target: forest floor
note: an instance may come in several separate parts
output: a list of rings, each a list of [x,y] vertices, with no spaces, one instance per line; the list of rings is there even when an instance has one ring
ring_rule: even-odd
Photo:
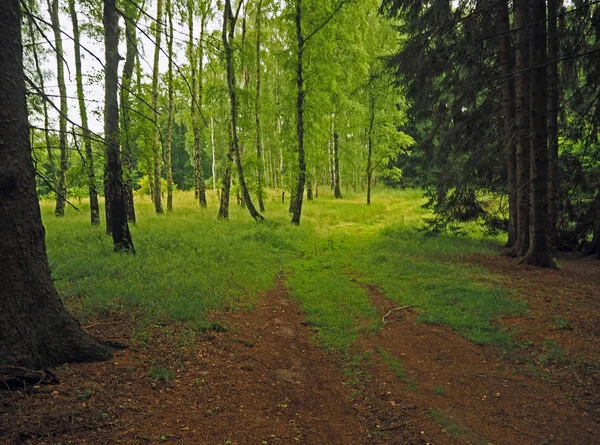
[[[314,345],[312,329],[297,304],[289,299],[284,277],[262,297],[255,309],[220,313],[217,317],[228,330],[221,333],[217,324],[188,345],[181,327],[155,325],[144,341],[131,343],[133,327],[129,315],[112,313],[88,326],[87,330],[98,337],[131,344],[107,363],[68,365],[55,370],[62,383],[35,394],[20,392],[2,394],[3,419],[0,431],[8,444],[155,444],[373,444],[378,443],[595,444],[600,433],[599,313],[600,265],[597,261],[563,260],[560,272],[525,268],[504,257],[479,254],[463,258],[500,272],[528,303],[526,315],[500,320],[505,327],[520,327],[519,339],[537,345],[527,356],[498,357],[495,350],[474,344],[455,334],[450,328],[416,322],[416,312],[410,308],[389,314],[381,331],[356,343],[351,357],[335,356]],[[368,288],[370,298],[383,317],[394,305],[375,287]],[[554,320],[569,313],[568,325]]]
[[[346,273],[350,283],[364,292],[379,322],[376,328],[364,329],[346,347],[328,348],[338,338],[319,325],[309,303],[295,295],[302,286],[294,281],[293,270],[281,270],[272,289],[260,292],[253,305],[212,308],[207,317],[212,323],[193,328],[185,323],[155,320],[141,325],[138,312],[119,309],[101,311],[85,321],[84,328],[95,337],[128,345],[109,362],[65,365],[53,370],[62,383],[29,391],[0,392],[0,442],[4,444],[217,444],[426,444],[597,444],[600,431],[600,261],[562,257],[559,271],[529,268],[496,253],[470,253],[452,256],[452,262],[474,272],[471,280],[508,288],[514,300],[526,302],[526,310],[494,318],[494,325],[515,340],[509,349],[467,339],[475,335],[441,323],[423,322],[424,305],[401,304],[385,295],[385,286],[364,278],[353,268]],[[335,340],[322,341],[328,335]]]

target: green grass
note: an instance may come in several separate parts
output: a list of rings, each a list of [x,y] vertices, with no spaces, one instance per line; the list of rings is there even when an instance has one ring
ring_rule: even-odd
[[[326,190],[317,201],[305,201],[301,227],[291,226],[287,212],[288,203],[281,204],[279,192],[272,192],[267,203],[266,223],[258,224],[252,221],[245,210],[233,204],[229,222],[217,221],[217,196],[209,193],[209,209],[199,209],[190,192],[178,192],[175,197],[175,212],[157,217],[148,198],[136,201],[138,224],[131,229],[137,252],[136,256],[113,253],[111,241],[102,228],[90,228],[88,213],[69,210],[62,220],[52,216],[53,202],[42,202],[50,263],[56,285],[69,307],[79,317],[90,317],[114,308],[133,310],[142,318],[192,322],[200,326],[211,326],[210,310],[254,305],[258,293],[271,287],[280,271],[284,271],[291,296],[300,303],[322,347],[344,352],[359,338],[381,328],[379,317],[362,283],[376,284],[394,303],[421,307],[421,322],[447,324],[472,341],[507,348],[511,345],[511,337],[493,322],[500,314],[520,312],[524,306],[511,300],[509,292],[500,286],[487,271],[460,261],[459,254],[495,251],[502,240],[485,238],[477,227],[469,226],[469,237],[445,236],[427,237],[419,230],[428,214],[421,206],[424,202],[418,190],[378,190],[370,206],[365,205],[363,194],[347,193],[344,200],[335,200]],[[149,342],[140,330],[139,343]]]
[[[407,374],[403,367],[401,362],[397,359],[392,356],[389,352],[382,347],[379,347],[378,350],[379,353],[384,362],[387,363],[395,377],[400,380],[404,380],[406,378]]]
[[[190,194],[180,194],[176,199],[175,211],[171,214],[156,216],[149,200],[136,203],[138,224],[131,228],[137,255],[113,254],[111,241],[102,227],[90,228],[87,214],[79,214],[71,209],[63,219],[52,216],[52,203],[42,203],[50,264],[58,291],[82,317],[109,308],[139,308],[147,315],[168,319],[204,322],[204,316],[210,309],[245,304],[252,304],[257,293],[272,286],[277,272],[295,253],[292,241],[304,236],[303,232],[290,230],[286,222],[276,220],[259,225],[250,220],[240,209],[232,208],[231,222],[217,222],[215,209],[199,210],[195,205]]]

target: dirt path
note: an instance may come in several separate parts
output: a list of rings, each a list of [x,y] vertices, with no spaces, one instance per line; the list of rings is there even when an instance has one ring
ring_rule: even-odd
[[[151,335],[143,335],[147,347],[134,346],[116,355],[112,362],[69,366],[56,372],[64,382],[46,394],[5,396],[0,405],[5,411],[0,422],[0,437],[6,437],[9,444],[26,443],[47,444],[66,443],[89,444],[294,444],[370,444],[370,419],[352,401],[342,373],[330,355],[313,344],[310,328],[303,323],[304,316],[288,298],[286,288],[281,283],[263,297],[255,311],[220,314],[230,331],[205,333],[188,347],[181,332],[164,327],[153,328]],[[131,325],[108,320],[90,329],[98,335],[129,341]],[[167,369],[173,373],[164,381],[153,381],[149,376],[167,374]]]
[[[0,443],[13,444],[279,444],[338,445],[385,444],[587,444],[596,443],[599,435],[598,372],[584,373],[572,362],[552,362],[536,367],[513,358],[500,360],[493,350],[473,344],[446,327],[418,324],[416,309],[393,312],[380,332],[354,345],[354,359],[326,353],[315,345],[313,329],[304,323],[305,316],[289,298],[283,280],[263,296],[253,311],[222,312],[214,316],[229,329],[225,332],[197,332],[195,337],[179,326],[135,327],[127,316],[114,314],[89,326],[87,330],[100,337],[132,344],[129,348],[116,354],[112,362],[64,366],[55,371],[64,383],[35,394],[0,392]],[[520,339],[533,338],[532,354],[543,352],[538,344],[549,335],[562,343],[585,350],[588,359],[597,352],[597,330],[585,330],[598,316],[598,276],[598,265],[565,265],[557,279],[554,271],[524,270],[507,260],[478,255],[474,261],[505,274],[508,286],[520,283],[520,298],[527,299],[531,307],[525,317],[503,320],[507,326],[523,326]],[[548,322],[554,313],[548,307],[546,295],[560,295],[552,300],[555,310],[571,306],[569,328],[556,331]],[[395,306],[374,287],[365,288],[381,315]]]

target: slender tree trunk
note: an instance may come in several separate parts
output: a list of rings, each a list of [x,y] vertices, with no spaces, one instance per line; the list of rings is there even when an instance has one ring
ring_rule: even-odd
[[[169,25],[168,42],[168,55],[169,59],[168,64],[168,119],[165,151],[167,176],[167,212],[172,212],[173,202],[173,178],[172,169],[171,150],[173,130],[174,111],[173,76],[173,14],[171,0],[166,0],[166,11],[168,18]]]
[[[261,61],[261,16],[262,0],[258,0],[255,24],[256,40],[256,86],[255,109],[256,135],[257,165],[257,193],[260,212],[265,212],[264,199],[264,164],[261,141],[260,107],[261,70],[262,72]]]
[[[551,241],[551,246],[553,248],[558,214],[559,193],[560,183],[558,164],[558,123],[559,101],[559,88],[558,65],[559,51],[557,27],[558,5],[558,0],[548,0],[548,110],[548,136],[549,188],[548,235]]]
[[[201,207],[206,207],[207,203],[206,200],[205,189],[201,159],[201,152],[200,131],[197,114],[201,109],[200,101],[198,93],[197,56],[194,43],[194,4],[193,0],[188,0],[188,31],[189,35],[188,48],[188,57],[190,65],[191,91],[190,113],[192,128],[194,139],[193,162],[194,170],[194,183],[195,197],[198,201]],[[201,48],[203,44],[202,40],[204,31],[205,15],[202,16],[202,26],[199,44]],[[201,59],[203,56],[203,50],[198,50]],[[202,66],[202,60],[199,65]]]
[[[334,195],[336,199],[342,199],[342,196],[340,188],[340,183],[339,160],[339,136],[336,129],[334,130],[333,141],[333,150],[334,172]]]
[[[304,70],[303,59],[305,41],[302,31],[302,0],[295,0],[295,17],[297,44],[296,78],[297,86],[297,104],[296,108],[297,116],[298,161],[299,169],[295,195],[291,197],[291,209],[293,212],[292,223],[299,226],[301,216],[306,178],[306,166],[304,146],[304,118],[305,96],[303,70]]]
[[[222,35],[226,59],[228,88],[231,107],[231,124],[232,146],[235,157],[235,161],[238,172],[239,181],[243,198],[251,216],[257,221],[261,221],[265,218],[257,211],[250,197],[245,179],[244,174],[239,145],[237,126],[237,103],[235,77],[233,62],[232,48],[230,44],[233,40],[235,33],[235,29],[236,17],[234,17],[231,7],[230,0],[225,0],[223,31]]]
[[[130,113],[131,105],[130,95],[137,51],[137,30],[136,26],[139,19],[139,12],[131,0],[125,0],[123,6],[126,17],[125,21],[126,43],[126,56],[123,68],[121,92],[122,125],[125,136],[122,141],[122,159],[124,178],[124,191],[126,203],[128,221],[132,223],[136,222],[135,208],[133,194],[133,144],[129,135],[129,131],[132,126]]]
[[[531,112],[531,136],[530,140],[531,158],[531,174],[532,188],[530,232],[530,247],[522,262],[528,264],[543,267],[556,267],[551,252],[547,217],[548,219],[548,184],[549,168],[547,142],[547,118],[548,102],[547,97],[546,4],[545,0],[530,0],[530,24],[529,28],[530,42],[530,64],[532,71],[530,82]]]
[[[39,369],[68,362],[104,360],[111,358],[109,350],[87,335],[65,309],[54,288],[45,249],[45,238],[35,186],[35,179],[31,151],[26,103],[21,37],[21,6],[19,0],[3,0],[0,4],[0,37],[3,46],[0,55],[0,283],[0,366],[8,365]]]
[[[156,214],[163,214],[161,190],[162,143],[160,132],[158,125],[158,93],[159,61],[162,31],[163,9],[163,0],[157,0],[157,9],[154,33],[155,42],[152,81],[152,99],[154,130],[153,152],[154,168],[153,174],[154,184],[154,194],[153,198]]]
[[[105,78],[105,101],[104,120],[106,144],[106,187],[107,197],[110,201],[110,218],[107,222],[113,238],[114,248],[116,252],[124,251],[134,253],[134,247],[129,229],[127,215],[120,158],[118,88],[118,65],[120,57],[118,53],[119,35],[118,17],[115,2],[117,0],[104,0],[104,15],[103,19],[104,25],[106,69]]]
[[[589,246],[585,249],[584,254],[588,255],[595,256],[600,260],[600,191],[595,200],[594,205],[593,216],[594,220],[593,231],[593,237],[591,242]]]
[[[509,9],[508,0],[500,4],[499,19],[500,23],[499,30],[501,34],[499,45],[499,57],[504,81],[502,87],[504,139],[507,177],[507,187],[509,207],[509,219],[507,248],[511,248],[517,240],[518,218],[517,177],[516,152],[517,148],[515,94],[515,87],[513,74],[514,68],[514,54],[511,42],[510,32]]]
[[[55,40],[54,44],[56,51],[57,69],[56,73],[60,99],[59,130],[60,160],[60,164],[57,176],[57,183],[56,187],[57,195],[56,200],[55,215],[59,217],[64,216],[67,192],[66,181],[66,172],[68,168],[67,118],[68,111],[67,94],[65,82],[64,67],[64,56],[60,23],[59,4],[58,0],[48,0],[48,3]]]
[[[203,80],[204,72],[203,66],[204,56],[204,44],[206,21],[208,16],[208,12],[204,10],[201,20],[201,27],[200,38],[198,46],[198,97],[197,95],[199,113],[202,113],[203,105],[203,92],[204,84]],[[199,145],[198,166],[198,196],[200,207],[207,207],[206,192],[206,187],[204,178],[204,174],[202,166],[202,154],[200,144],[200,137],[198,140]]]
[[[46,99],[43,98],[42,103],[44,122],[44,133],[47,155],[46,171],[49,176],[48,180],[54,185],[56,182],[55,167],[54,156],[52,150],[52,146],[50,138],[49,124],[48,105]],[[32,45],[32,51],[40,90],[45,93],[45,82],[37,49],[37,45]],[[33,17],[28,17],[29,32],[31,37],[31,41],[35,42],[37,34],[34,29]],[[29,7],[31,11],[35,0],[30,0]]]
[[[69,10],[71,17],[73,29],[73,35],[76,75],[77,93],[81,122],[83,133],[85,152],[85,157],[87,165],[89,194],[90,198],[91,225],[100,225],[100,220],[98,198],[94,168],[94,163],[91,139],[91,134],[88,125],[88,119],[83,86],[81,60],[80,45],[80,34],[77,13],[75,7],[75,0],[69,0]]]
[[[212,116],[211,116],[210,120],[211,124],[211,137],[212,159],[212,175],[213,189],[216,190],[216,166],[215,147],[214,126],[214,120]]]
[[[529,93],[530,89],[529,82],[530,76],[529,43],[528,31],[529,21],[529,2],[525,0],[515,0],[515,26],[517,30],[516,65],[517,76],[516,83],[516,108],[517,142],[516,164],[517,168],[517,205],[518,217],[517,238],[513,246],[506,254],[513,256],[523,256],[529,249],[530,202],[530,143],[529,139],[530,123],[530,100]]]
[[[226,162],[224,174],[222,180],[222,186],[220,204],[218,219],[223,220],[227,220],[228,218],[230,195],[232,171],[234,155],[233,139],[231,129],[228,133],[229,147],[226,158]]]
[[[369,127],[367,133],[368,156],[367,159],[367,167],[366,171],[367,175],[367,205],[370,205],[371,201],[371,188],[373,168],[372,167],[373,143],[373,132],[375,117],[375,100],[373,94],[371,93],[369,104]]]

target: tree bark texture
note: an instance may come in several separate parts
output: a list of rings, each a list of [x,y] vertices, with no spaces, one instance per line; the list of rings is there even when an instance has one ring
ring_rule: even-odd
[[[154,181],[154,194],[153,198],[156,214],[163,214],[161,190],[162,145],[160,130],[158,124],[158,88],[159,66],[159,60],[162,31],[163,9],[163,0],[157,0],[157,9],[154,33],[155,42],[153,67],[152,82],[152,101],[154,128],[153,155],[154,165],[153,179]]]
[[[333,142],[333,150],[334,172],[334,195],[336,199],[342,199],[342,195],[340,187],[340,183],[339,160],[339,134],[334,129]]]
[[[297,122],[298,164],[299,168],[297,181],[295,195],[291,197],[292,223],[296,225],[300,224],[306,178],[306,165],[304,143],[304,112],[305,102],[303,53],[304,55],[305,42],[302,30],[302,0],[295,0],[295,19],[297,43],[296,77],[297,87],[297,104],[296,106]]]
[[[373,132],[375,117],[375,99],[372,93],[369,102],[369,127],[367,132],[367,136],[368,152],[366,174],[367,172],[367,205],[370,205],[371,201],[371,190],[373,169],[372,165],[373,145]]]
[[[86,167],[88,175],[88,186],[90,201],[90,209],[91,225],[100,225],[100,218],[98,198],[94,167],[94,158],[92,148],[91,133],[89,129],[83,82],[81,61],[80,38],[80,33],[78,20],[75,3],[75,0],[69,0],[69,10],[72,21],[76,77],[77,94],[85,152]]]
[[[548,224],[548,234],[552,247],[554,238],[558,216],[558,208],[560,183],[558,163],[558,147],[559,149],[558,137],[559,90],[558,64],[559,52],[559,47],[557,27],[558,21],[558,0],[548,0],[548,31],[547,35],[548,39],[548,127],[549,197]]]
[[[198,111],[201,111],[201,100],[198,93],[197,56],[194,43],[194,4],[193,0],[188,0],[188,31],[189,35],[188,48],[188,57],[190,65],[190,84],[191,92],[190,113],[192,128],[194,139],[193,162],[194,174],[194,184],[195,196],[201,207],[206,207],[207,203],[206,199],[201,157],[201,141],[200,130],[197,115]],[[198,52],[200,57],[203,57],[202,42],[204,30],[205,17],[203,15],[202,20],[202,27]]]
[[[200,37],[198,45],[198,86],[197,105],[200,116],[203,120],[202,115],[204,91],[204,68],[203,64],[204,60],[204,44],[206,24],[208,16],[208,11],[203,10],[201,20],[201,28]],[[198,136],[198,172],[198,196],[199,204],[202,208],[207,206],[206,191],[202,159],[203,159],[200,141],[200,136]],[[198,121],[195,122],[198,126]]]
[[[517,237],[515,243],[508,253],[512,256],[523,256],[528,251],[529,245],[530,203],[530,144],[529,140],[530,122],[530,90],[529,82],[530,76],[529,43],[528,29],[529,23],[529,0],[515,0],[515,23],[517,40],[516,51],[516,69],[517,73],[516,86],[516,108],[517,142],[516,162],[517,170],[517,210],[518,214]]]
[[[231,124],[232,146],[235,157],[235,162],[238,172],[239,183],[244,201],[252,218],[257,221],[261,221],[265,218],[257,211],[250,197],[245,179],[240,150],[237,126],[238,108],[233,57],[231,45],[234,36],[236,17],[234,17],[231,7],[230,0],[225,0],[225,11],[223,33],[223,39],[227,69],[227,79],[231,110]]]
[[[57,69],[56,73],[60,99],[59,130],[60,162],[59,169],[57,174],[55,215],[59,217],[64,216],[67,192],[66,181],[66,172],[68,168],[67,118],[68,112],[67,94],[65,82],[64,69],[64,53],[62,43],[62,36],[60,27],[59,0],[48,0],[48,4],[55,41],[54,46],[56,51]]]
[[[0,37],[3,46],[0,55],[0,283],[0,366],[9,365],[38,369],[67,362],[103,360],[111,357],[109,350],[87,335],[64,308],[53,285],[45,249],[45,238],[38,201],[35,190],[35,180],[29,136],[29,129],[26,105],[20,26],[21,22],[20,4],[19,0],[5,0],[0,3]]]
[[[506,245],[510,249],[517,241],[518,223],[517,174],[516,155],[517,146],[515,97],[514,68],[514,53],[511,42],[510,30],[509,9],[508,1],[499,3],[499,31],[502,35],[499,42],[499,54],[500,64],[504,81],[502,87],[504,142],[506,161],[507,183],[507,191],[509,207],[508,239]]]
[[[133,194],[133,149],[135,144],[131,140],[129,133],[131,126],[130,110],[131,106],[130,96],[132,84],[132,80],[137,50],[137,23],[139,19],[139,12],[131,0],[125,0],[123,6],[125,13],[126,52],[125,61],[123,68],[121,91],[121,103],[124,137],[122,141],[122,159],[124,182],[124,194],[126,202],[128,222],[136,223],[135,208]]]
[[[110,214],[107,223],[113,238],[114,250],[118,251],[135,252],[128,224],[127,209],[125,200],[120,157],[119,126],[118,85],[118,68],[119,56],[118,52],[119,36],[118,18],[116,9],[115,0],[104,0],[104,18],[103,16],[105,43],[105,100],[104,121],[106,144],[106,152],[105,187],[107,199],[110,203]]]
[[[530,0],[530,24],[529,28],[530,44],[530,63],[531,69],[530,88],[531,106],[530,110],[531,134],[530,138],[531,162],[531,203],[530,244],[528,252],[521,262],[528,264],[543,267],[555,267],[550,247],[550,242],[548,222],[548,184],[549,168],[547,142],[547,119],[548,103],[547,92],[546,7],[546,0]]]
[[[264,164],[262,148],[260,114],[260,100],[261,78],[261,73],[262,69],[261,64],[261,22],[262,0],[258,0],[255,23],[256,41],[256,85],[255,108],[256,138],[257,164],[257,194],[260,212],[265,212],[264,199]]]
[[[171,150],[173,130],[174,111],[173,76],[173,18],[173,14],[171,0],[166,0],[166,11],[168,18],[169,33],[168,36],[168,55],[169,59],[168,64],[168,116],[166,142],[165,153],[167,181],[167,212],[172,212],[173,202],[173,180],[171,154]]]

